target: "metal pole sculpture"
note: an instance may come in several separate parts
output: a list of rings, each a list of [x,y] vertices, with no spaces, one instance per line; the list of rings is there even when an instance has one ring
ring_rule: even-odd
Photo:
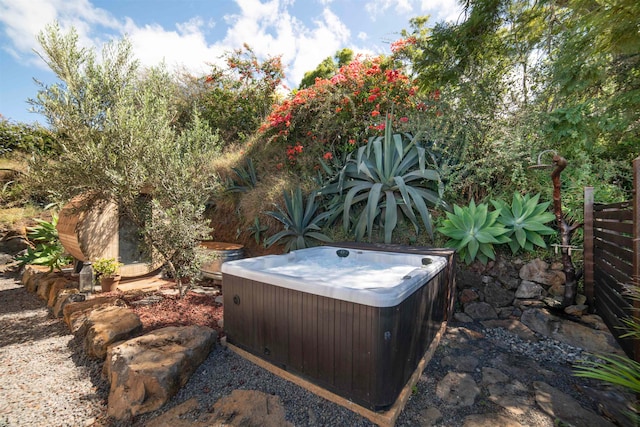
[[[559,155],[553,150],[545,150],[538,155],[538,164],[529,168],[543,168],[554,167],[551,177],[553,184],[553,201],[554,213],[561,238],[561,244],[557,246],[561,248],[562,257],[563,271],[565,275],[565,289],[562,304],[563,307],[574,305],[577,292],[577,283],[582,273],[577,272],[571,258],[571,238],[574,232],[579,228],[583,226],[583,223],[568,224],[562,210],[561,189],[561,182],[560,175],[567,165],[566,159]],[[551,165],[541,164],[541,158],[544,153],[554,153]]]

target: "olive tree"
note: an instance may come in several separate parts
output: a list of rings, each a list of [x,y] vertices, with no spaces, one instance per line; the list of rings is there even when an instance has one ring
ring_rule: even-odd
[[[95,50],[79,47],[77,34],[73,29],[64,34],[56,24],[47,27],[38,38],[43,51],[39,54],[60,80],[50,86],[39,83],[37,98],[29,100],[35,109],[46,117],[50,126],[60,136],[61,154],[57,159],[38,158],[38,165],[31,170],[33,185],[61,200],[86,192],[117,201],[122,211],[139,227],[149,250],[161,256],[183,291],[182,283],[185,276],[191,276],[197,265],[196,251],[199,240],[207,237],[210,231],[203,218],[204,206],[215,180],[209,164],[219,149],[218,136],[194,113],[191,123],[179,130],[173,126],[176,115],[174,97],[176,86],[172,77],[162,66],[144,70],[133,57],[130,43],[125,39],[105,44],[98,60]],[[141,203],[141,193],[151,196],[152,203]]]

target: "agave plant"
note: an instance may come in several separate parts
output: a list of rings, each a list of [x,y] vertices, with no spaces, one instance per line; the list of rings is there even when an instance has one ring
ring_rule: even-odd
[[[554,234],[555,230],[543,224],[545,224],[555,219],[554,214],[546,210],[551,202],[538,203],[540,193],[533,196],[528,195],[523,196],[515,192],[510,206],[502,200],[492,200],[491,202],[495,208],[500,210],[500,214],[498,218],[498,222],[504,225],[509,231],[507,235],[510,239],[508,243],[514,255],[521,249],[529,252],[534,250],[534,245],[544,248],[546,248],[546,244],[541,236]]]
[[[454,213],[446,212],[447,219],[443,221],[443,225],[438,230],[451,239],[446,243],[448,247],[455,248],[461,258],[468,264],[474,261],[476,257],[485,265],[489,259],[495,259],[495,252],[493,244],[505,243],[510,240],[507,236],[508,230],[500,222],[496,222],[501,210],[488,211],[488,205],[483,203],[478,205],[472,200],[468,207],[454,206]]]
[[[321,232],[320,224],[329,216],[330,212],[324,212],[316,215],[319,206],[316,201],[317,195],[316,191],[309,194],[305,205],[301,189],[298,187],[289,194],[284,191],[285,210],[276,205],[277,211],[269,211],[265,213],[276,219],[284,225],[285,229],[266,239],[265,244],[268,247],[283,239],[286,241],[285,248],[286,253],[293,250],[314,246],[316,241],[331,242],[330,238]]]
[[[51,222],[40,219],[34,218],[37,223],[37,226],[27,228],[27,237],[36,244],[36,248],[28,248],[26,254],[15,257],[22,265],[31,264],[48,266],[50,270],[59,269],[71,262],[72,258],[65,253],[65,250],[60,241],[56,227],[58,220],[58,215],[53,213]]]
[[[384,243],[389,243],[400,218],[408,218],[418,234],[420,221],[432,237],[431,216],[428,209],[428,203],[432,206],[445,205],[441,198],[443,189],[439,174],[435,170],[426,168],[427,160],[426,149],[418,144],[418,138],[407,134],[392,134],[391,120],[387,118],[384,136],[372,137],[365,146],[359,148],[355,158],[349,157],[334,182],[324,188],[323,194],[343,194],[342,202],[337,208],[342,214],[345,231],[353,229],[356,240],[360,240],[366,233],[371,238],[375,223],[384,229]]]

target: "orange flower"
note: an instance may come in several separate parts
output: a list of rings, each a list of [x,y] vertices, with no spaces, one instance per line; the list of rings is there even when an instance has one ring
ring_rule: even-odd
[[[323,156],[324,159],[326,160],[330,160],[334,157],[333,156],[331,152],[326,152]]]
[[[374,117],[376,117],[380,115],[380,112],[376,110],[375,110],[371,112],[371,116]]]

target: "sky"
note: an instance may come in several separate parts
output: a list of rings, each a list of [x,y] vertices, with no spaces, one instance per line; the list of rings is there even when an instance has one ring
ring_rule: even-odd
[[[99,51],[106,42],[126,36],[132,44],[135,57],[145,66],[153,66],[164,62],[169,69],[185,69],[196,75],[205,75],[211,63],[220,64],[224,54],[247,43],[260,59],[281,55],[287,78],[286,85],[292,89],[298,86],[305,72],[315,69],[320,62],[343,48],[351,48],[354,52],[374,55],[390,53],[390,43],[400,38],[401,29],[410,29],[410,18],[429,14],[432,23],[444,20],[454,21],[459,18],[460,8],[455,0],[0,0],[0,115],[14,122],[47,124],[43,117],[29,111],[28,99],[36,97],[38,89],[34,79],[47,84],[56,83],[56,78],[37,53],[40,49],[36,36],[49,24],[57,21],[63,29],[76,28],[82,46]]]

